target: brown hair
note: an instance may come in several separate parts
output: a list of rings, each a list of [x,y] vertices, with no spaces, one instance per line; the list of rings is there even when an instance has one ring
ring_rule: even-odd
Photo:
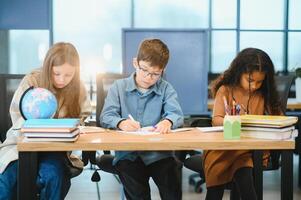
[[[151,66],[159,66],[160,69],[164,69],[166,66],[168,62],[169,58],[169,50],[166,44],[161,41],[162,40],[156,39],[146,39],[140,43],[139,49],[137,55],[137,60],[138,62],[142,60],[150,63]]]
[[[271,114],[281,114],[280,102],[279,101],[274,78],[274,65],[267,53],[259,49],[255,48],[247,48],[238,53],[238,54],[235,58],[231,63],[229,68],[222,74],[212,83],[211,92],[214,98],[218,90],[222,85],[231,87],[232,88],[240,84],[240,81],[242,74],[247,73],[251,74],[253,72],[257,71],[264,72],[266,76],[261,86],[258,90],[264,98],[265,110]]]
[[[79,117],[80,113],[80,99],[79,101],[80,93],[80,68],[79,55],[76,49],[72,44],[68,43],[61,42],[53,45],[48,51],[44,60],[42,69],[41,82],[41,86],[51,91],[55,94],[57,98],[59,103],[62,102],[59,108],[66,107],[66,117]],[[53,66],[58,66],[67,63],[76,68],[75,73],[73,78],[71,82],[65,87],[61,89],[54,88],[53,77]]]

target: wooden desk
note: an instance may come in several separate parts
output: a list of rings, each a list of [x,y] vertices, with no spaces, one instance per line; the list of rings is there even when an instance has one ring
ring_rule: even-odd
[[[278,141],[241,138],[240,140],[224,140],[221,132],[207,133],[202,133],[196,130],[186,132],[161,135],[144,136],[123,134],[113,131],[104,133],[82,134],[77,142],[72,143],[48,142],[34,142],[36,143],[23,142],[21,138],[18,143],[19,157],[19,166],[18,195],[19,199],[35,199],[36,190],[35,185],[37,170],[37,152],[46,151],[60,151],[83,150],[89,151],[98,150],[185,150],[202,149],[207,150],[211,149],[220,150],[227,150],[250,149],[254,150],[254,173],[256,174],[254,177],[256,191],[259,199],[262,199],[262,150],[267,149],[277,149],[281,150],[282,154],[281,181],[281,199],[293,199],[293,151],[295,144],[294,140]]]
[[[301,102],[296,102],[298,101],[294,98],[288,98],[287,107],[287,109],[291,110],[300,109],[301,109]],[[207,106],[208,104],[208,110],[212,110],[213,108],[214,100],[212,99],[208,99]]]

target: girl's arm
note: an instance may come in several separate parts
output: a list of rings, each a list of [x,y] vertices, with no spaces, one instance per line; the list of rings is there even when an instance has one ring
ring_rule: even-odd
[[[216,94],[214,102],[212,117],[212,126],[219,126],[223,125],[223,121],[225,114],[225,109],[223,97],[225,96],[228,102],[227,102],[229,106],[229,94],[227,90],[224,86],[223,86],[219,88]]]

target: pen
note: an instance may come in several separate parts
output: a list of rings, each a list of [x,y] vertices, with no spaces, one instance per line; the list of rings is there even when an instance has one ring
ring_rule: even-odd
[[[130,119],[131,120],[135,122],[137,121],[131,116],[133,115],[129,114],[128,116]]]

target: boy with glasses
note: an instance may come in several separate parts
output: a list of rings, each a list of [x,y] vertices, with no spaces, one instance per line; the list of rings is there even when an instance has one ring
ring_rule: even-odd
[[[133,65],[136,70],[129,78],[116,81],[109,90],[100,118],[100,122],[103,127],[119,129],[126,131],[133,131],[141,129],[141,127],[152,127],[153,131],[159,132],[163,135],[169,133],[171,129],[177,128],[183,125],[183,114],[179,104],[176,92],[170,84],[161,78],[169,58],[169,51],[167,46],[160,39],[146,39],[140,45],[137,57],[133,59]],[[127,200],[138,199],[151,199],[149,184],[149,178],[152,177],[160,192],[161,199],[166,200],[177,200],[182,198],[179,164],[175,159],[174,152],[170,151],[116,151],[113,163],[117,170],[121,181],[124,186],[125,193]]]

